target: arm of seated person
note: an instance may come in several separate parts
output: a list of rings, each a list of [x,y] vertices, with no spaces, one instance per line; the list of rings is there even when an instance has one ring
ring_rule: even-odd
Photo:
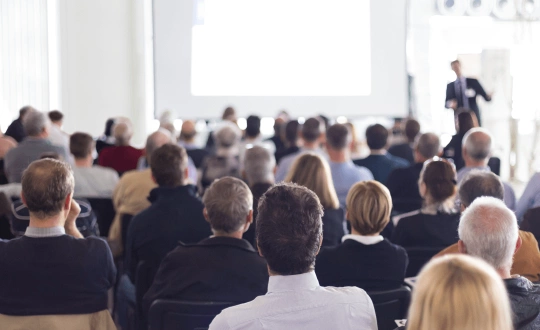
[[[70,209],[64,225],[65,230],[67,235],[73,236],[75,238],[83,238],[83,236],[78,229],[76,225],[76,220],[79,215],[81,211],[81,209],[78,203],[73,199],[72,200]]]

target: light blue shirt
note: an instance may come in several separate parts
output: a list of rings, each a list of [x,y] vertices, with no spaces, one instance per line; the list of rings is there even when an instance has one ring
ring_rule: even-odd
[[[314,150],[301,148],[298,152],[288,155],[282,158],[279,163],[276,171],[275,178],[276,182],[280,182],[284,180],[297,157],[302,154],[308,152],[312,152],[316,153],[320,155],[327,160],[326,154],[320,149],[316,149]]]
[[[329,162],[332,177],[334,185],[341,206],[344,210],[346,207],[346,197],[351,187],[356,183],[362,181],[373,180],[374,178],[371,172],[366,168],[355,165],[351,160],[341,163]]]
[[[517,204],[516,211],[516,215],[517,219],[521,221],[526,211],[532,208],[540,207],[540,171],[539,173],[534,174],[528,183],[522,195]]]
[[[25,236],[34,238],[55,237],[65,235],[65,230],[63,227],[59,226],[44,228],[34,227],[30,227],[30,226],[26,228]]]
[[[507,207],[512,210],[516,210],[516,198],[515,193],[512,187],[507,183],[503,181],[504,191],[504,201]],[[458,171],[457,176],[458,186],[464,178],[472,171],[475,170],[480,171],[491,172],[489,165],[484,167],[464,167]]]

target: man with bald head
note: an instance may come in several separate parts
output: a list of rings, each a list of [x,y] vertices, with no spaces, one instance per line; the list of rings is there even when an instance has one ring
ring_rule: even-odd
[[[188,120],[183,122],[179,138],[178,144],[186,149],[187,154],[193,161],[196,168],[199,169],[201,166],[204,160],[209,154],[207,150],[199,148],[195,143],[195,138],[197,134],[195,122]]]
[[[491,154],[492,146],[492,136],[485,128],[473,128],[467,132],[463,138],[462,156],[465,163],[465,166],[457,172],[457,180],[459,185],[466,175],[473,170],[486,171],[492,171],[488,165]],[[513,189],[508,183],[503,183],[504,187],[504,202],[511,210],[515,210],[516,206],[516,197]]]
[[[132,147],[130,143],[133,133],[131,122],[127,119],[123,119],[123,120],[115,124],[113,128],[113,135],[115,139],[115,146],[109,148],[103,149],[99,155],[99,165],[101,166],[113,168],[115,170],[121,175],[126,172],[137,168],[138,160],[143,155],[143,150]]]

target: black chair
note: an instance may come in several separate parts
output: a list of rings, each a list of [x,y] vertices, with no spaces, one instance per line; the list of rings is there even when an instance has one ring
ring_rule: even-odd
[[[396,289],[384,291],[375,291],[367,292],[373,302],[376,314],[378,327],[379,330],[392,330],[397,327],[395,320],[405,319],[407,314],[411,296],[411,291],[407,286],[403,286]]]
[[[120,218],[121,220],[121,238],[123,247],[123,251],[126,251],[127,239],[127,234],[129,226],[130,223],[133,217],[133,215],[129,214],[122,214]]]
[[[532,233],[538,241],[540,247],[540,207],[538,207],[527,210],[523,217],[523,220],[520,225],[520,230],[526,231]]]
[[[224,309],[236,305],[236,303],[216,302],[194,302],[166,300],[158,299],[151,305],[149,313],[149,330],[198,330],[207,329],[214,318],[217,315]]]
[[[406,277],[413,277],[417,276],[420,271],[425,264],[434,256],[446,247],[405,247],[409,259],[409,263],[406,272]]]
[[[115,217],[115,211],[112,199],[108,198],[87,198],[93,210],[97,217],[98,224],[101,236],[108,237],[110,227]]]
[[[159,264],[146,261],[142,261],[138,263],[135,278],[136,308],[136,319],[137,329],[144,330],[142,329],[147,329],[147,320],[143,317],[142,304],[143,297],[150,288],[152,284],[159,267]]]
[[[493,173],[499,176],[500,176],[500,172],[501,162],[500,158],[496,157],[491,157],[488,162],[488,165]]]

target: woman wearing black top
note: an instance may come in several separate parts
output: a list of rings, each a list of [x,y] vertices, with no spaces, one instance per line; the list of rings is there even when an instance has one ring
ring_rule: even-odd
[[[456,167],[456,171],[458,171],[465,166],[464,161],[462,155],[462,141],[464,136],[471,128],[478,127],[478,124],[476,116],[474,112],[465,110],[459,113],[457,117],[457,126],[458,130],[457,134],[453,135],[452,138],[443,151],[444,158],[449,158],[453,160]]]

